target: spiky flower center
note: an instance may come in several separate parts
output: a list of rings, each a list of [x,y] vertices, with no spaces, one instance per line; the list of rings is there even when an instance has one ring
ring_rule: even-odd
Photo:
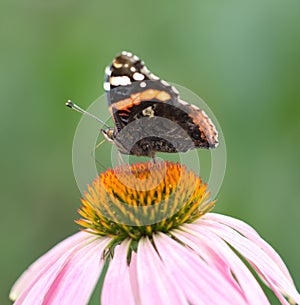
[[[157,164],[148,162],[138,164],[121,166],[108,170],[95,179],[89,187],[82,200],[82,205],[79,210],[79,214],[84,218],[76,220],[86,231],[103,236],[108,236],[117,241],[121,241],[129,237],[133,240],[138,240],[144,236],[150,236],[156,232],[167,232],[185,223],[193,221],[212,209],[214,202],[207,202],[209,194],[205,183],[191,171],[177,163],[161,162]]]

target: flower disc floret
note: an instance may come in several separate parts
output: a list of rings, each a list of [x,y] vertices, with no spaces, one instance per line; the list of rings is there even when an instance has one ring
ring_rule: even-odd
[[[184,223],[189,223],[200,217],[212,209],[214,202],[208,202],[209,193],[206,184],[190,170],[178,163],[166,162],[155,163],[148,162],[129,165],[123,165],[106,171],[94,180],[84,195],[79,213],[83,218],[76,221],[89,232],[103,236],[108,236],[121,241],[128,237],[134,240],[138,240],[145,236],[151,237],[153,233],[162,232],[166,233]]]

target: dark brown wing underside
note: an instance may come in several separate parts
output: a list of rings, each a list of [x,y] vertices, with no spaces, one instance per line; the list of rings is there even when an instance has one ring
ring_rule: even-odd
[[[204,112],[195,106],[179,100],[179,95],[176,89],[164,81],[160,80],[147,69],[139,58],[127,52],[123,52],[122,54],[115,58],[107,73],[106,78],[105,88],[107,92],[108,106],[115,123],[115,128],[111,140],[114,141],[120,151],[125,154],[141,156],[154,156],[156,152],[185,152],[195,148],[213,148],[217,146],[218,142],[218,137],[217,132],[213,124]]]
[[[115,142],[121,152],[127,154],[141,156],[152,156],[157,152],[186,152],[195,148],[213,148],[217,144],[209,139],[205,134],[206,133],[200,131],[198,126],[193,123],[187,115],[176,108],[172,110],[172,116],[168,117],[146,117],[133,121],[125,127],[120,132],[116,132],[115,137]],[[179,123],[176,121],[177,115],[182,114],[181,118],[185,117],[186,121]]]

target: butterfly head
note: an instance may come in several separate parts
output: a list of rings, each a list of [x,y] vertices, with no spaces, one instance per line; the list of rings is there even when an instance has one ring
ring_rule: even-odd
[[[114,130],[114,128],[107,128],[105,129],[101,129],[101,132],[106,140],[109,142],[114,143],[115,139]]]

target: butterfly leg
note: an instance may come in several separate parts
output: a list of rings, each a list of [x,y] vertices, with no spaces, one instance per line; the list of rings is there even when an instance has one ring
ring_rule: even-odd
[[[102,167],[106,172],[107,168],[107,167],[104,166],[101,162],[96,159],[96,149],[100,147],[106,140],[105,139],[103,140],[96,145],[94,149],[91,153],[92,158],[94,159],[96,163]]]
[[[152,159],[152,161],[155,165],[157,162],[155,154],[151,157]]]
[[[122,157],[122,153],[121,155],[120,151],[117,151],[117,161],[118,165],[124,165],[125,163]]]

